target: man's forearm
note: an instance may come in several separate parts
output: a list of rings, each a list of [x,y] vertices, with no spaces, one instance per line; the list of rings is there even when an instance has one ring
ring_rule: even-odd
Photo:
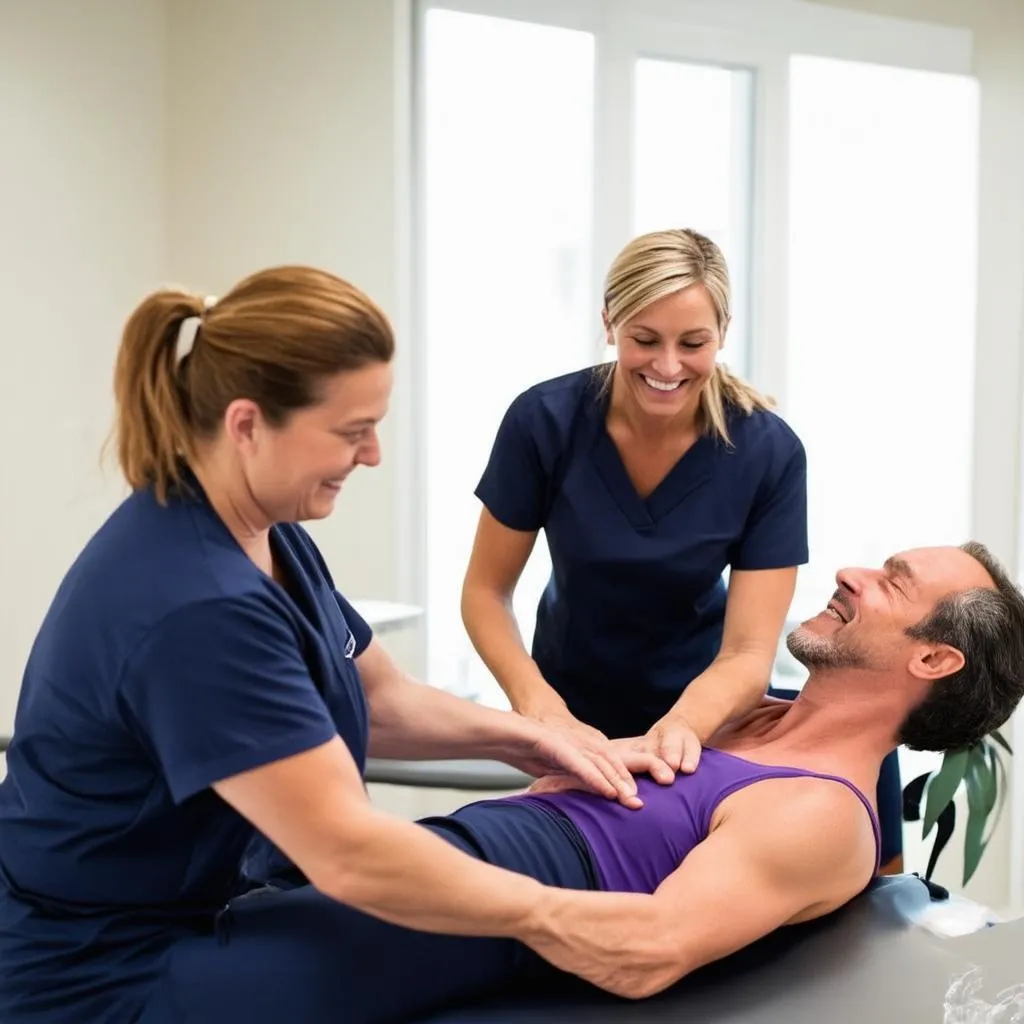
[[[403,677],[371,700],[370,755],[376,757],[398,757],[411,760],[420,759],[476,757],[504,758],[519,744],[528,744],[528,724],[514,713],[488,708]]]

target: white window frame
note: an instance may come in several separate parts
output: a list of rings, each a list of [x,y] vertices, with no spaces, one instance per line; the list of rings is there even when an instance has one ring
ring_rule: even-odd
[[[748,377],[784,407],[787,377],[788,96],[788,59],[801,54],[956,74],[973,74],[973,38],[969,30],[823,6],[803,0],[413,0],[413,124],[423,124],[418,102],[423,95],[420,50],[424,13],[433,7],[593,32],[596,44],[594,246],[592,297],[599,302],[601,280],[612,257],[631,232],[629,133],[632,113],[632,66],[638,56],[745,66],[755,72],[755,116],[753,214],[750,265],[750,333],[758,342],[751,347]],[[1011,768],[1009,895],[1014,904],[1024,903],[1024,716],[1018,714],[1010,725],[1016,754]],[[1020,577],[1024,579],[1024,449],[1020,435],[1014,439],[1021,467],[1019,480],[987,481],[974,464],[975,510],[1010,505],[1016,509]],[[414,554],[405,579],[410,591],[421,599],[425,589],[424,533],[414,511],[421,501],[400,500],[403,543]],[[403,439],[410,446],[400,487],[403,497],[422,495],[428,482],[417,475],[419,430]],[[413,265],[422,265],[422,194],[413,193]],[[414,382],[423,382],[423,361],[430,357],[416,345],[406,364]],[[423,339],[422,304],[412,295],[413,338]],[[978,347],[976,374],[990,374],[985,346]],[[413,182],[422,182],[422,164],[414,134]]]

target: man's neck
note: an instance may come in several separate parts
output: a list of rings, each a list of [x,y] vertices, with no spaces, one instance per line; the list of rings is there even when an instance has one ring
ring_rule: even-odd
[[[862,670],[813,670],[797,698],[788,705],[770,727],[759,734],[759,746],[783,754],[791,754],[795,760],[820,760],[823,756],[838,763],[874,768],[893,749],[898,728],[910,708],[907,689],[889,676]]]

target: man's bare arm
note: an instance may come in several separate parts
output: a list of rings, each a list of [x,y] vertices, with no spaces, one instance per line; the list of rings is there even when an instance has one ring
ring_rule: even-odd
[[[582,974],[594,983],[632,999],[656,994],[703,965],[737,951],[782,926],[825,914],[847,902],[871,880],[875,862],[874,838],[864,806],[855,795],[839,783],[807,778],[764,781],[731,797],[727,816],[650,898],[621,894],[619,901],[588,902],[583,894],[563,894],[554,906],[546,907],[548,933],[530,944],[563,969]]]

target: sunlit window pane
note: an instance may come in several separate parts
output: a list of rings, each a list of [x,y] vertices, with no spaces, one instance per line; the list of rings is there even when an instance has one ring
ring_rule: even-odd
[[[801,56],[791,61],[790,238],[791,281],[788,417],[806,441],[810,463],[809,493],[812,564],[802,575],[797,604],[813,611],[830,591],[835,568],[846,563],[876,565],[894,551],[905,547],[965,541],[970,528],[975,310],[977,109],[975,83],[968,78]]]
[[[501,415],[514,396],[533,382],[592,363],[599,338],[599,312],[590,288],[593,138],[593,37],[587,33],[434,9],[425,18],[424,187],[425,249],[422,267],[427,321],[422,346],[427,389],[425,417],[428,676],[435,684],[492,699],[495,686],[472,651],[459,615],[459,595],[480,506],[472,492],[484,467]],[[537,601],[550,566],[542,537],[517,592],[516,609],[528,645]]]
[[[634,224],[638,233],[673,227],[694,227],[722,246],[733,280],[733,320],[721,358],[737,372],[747,373],[749,337],[750,241],[752,189],[753,77],[752,71],[677,61],[639,59],[635,68]]]

